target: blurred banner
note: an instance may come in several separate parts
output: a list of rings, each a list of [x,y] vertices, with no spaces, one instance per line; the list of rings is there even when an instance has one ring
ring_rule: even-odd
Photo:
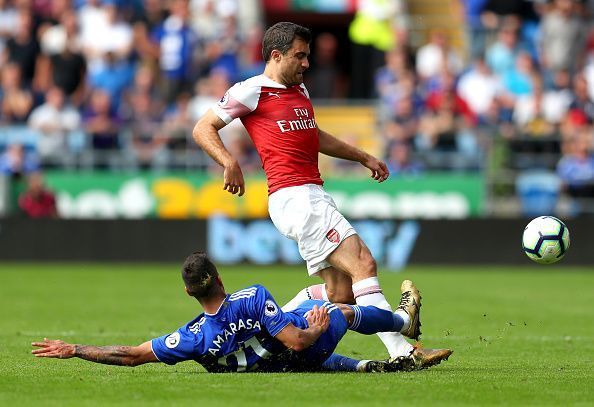
[[[250,219],[268,217],[267,206],[267,188],[264,178],[247,178],[246,183],[246,194],[242,197],[233,196],[222,189],[222,176],[165,174],[130,175],[126,174],[98,173],[47,172],[46,177],[47,184],[56,192],[60,216],[66,218],[105,219],[125,218],[132,219],[155,217],[169,219],[200,218],[205,219],[215,215],[223,215],[230,218]],[[328,178],[325,183],[325,188],[332,196],[343,214],[350,219],[378,218],[383,219],[435,219],[442,218],[459,219],[482,215],[484,203],[484,183],[481,175],[456,175],[450,174],[427,174],[407,178],[395,176],[380,185],[369,178]]]
[[[305,12],[328,13],[353,13],[356,9],[357,0],[264,0],[263,3],[264,9],[269,12]]]
[[[14,218],[0,219],[0,260],[41,261],[57,260],[64,261],[96,261],[181,262],[190,252],[206,249],[217,264],[303,264],[295,243],[281,235],[268,219],[239,220],[213,216],[210,220],[162,220],[156,219],[134,220],[30,220]],[[521,246],[521,238],[527,219],[419,220],[354,220],[353,224],[372,252],[380,267],[389,270],[399,270],[409,264],[478,265],[482,269],[488,270],[484,265],[513,264],[537,267],[546,271],[547,266],[537,265],[526,257]],[[567,222],[572,238],[571,247],[560,265],[575,265],[590,266],[594,272],[594,252],[591,248],[591,232],[594,227],[594,219],[586,218]]]

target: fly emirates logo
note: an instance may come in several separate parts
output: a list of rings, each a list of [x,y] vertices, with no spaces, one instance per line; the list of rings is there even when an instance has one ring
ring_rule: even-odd
[[[281,132],[282,133],[299,130],[315,129],[317,125],[314,118],[310,117],[310,113],[307,109],[303,108],[293,108],[296,116],[296,120],[280,120],[276,122]]]

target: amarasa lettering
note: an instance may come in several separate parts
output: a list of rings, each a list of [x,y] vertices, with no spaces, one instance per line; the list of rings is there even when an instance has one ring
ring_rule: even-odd
[[[224,343],[231,337],[241,330],[246,330],[257,329],[259,332],[261,329],[260,321],[249,319],[244,320],[240,319],[236,323],[230,322],[227,327],[223,329],[223,331],[214,338],[213,343],[213,347],[209,348],[208,351],[211,355],[216,355],[221,348]]]

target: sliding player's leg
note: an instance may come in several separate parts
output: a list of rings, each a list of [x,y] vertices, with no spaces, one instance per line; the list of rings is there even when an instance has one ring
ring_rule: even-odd
[[[334,353],[322,364],[322,369],[328,371],[371,373],[383,373],[414,370],[415,366],[413,358],[409,356],[383,360],[361,360],[351,358]]]

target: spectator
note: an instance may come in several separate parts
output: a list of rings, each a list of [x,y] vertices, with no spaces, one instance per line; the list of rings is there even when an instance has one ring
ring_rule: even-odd
[[[4,51],[5,46],[8,39],[16,34],[18,25],[18,12],[10,0],[0,0],[0,56]]]
[[[78,10],[78,21],[80,29],[81,43],[82,47],[85,48],[93,49],[93,41],[98,33],[100,28],[107,24],[107,15],[106,10],[102,7],[101,2],[103,0],[86,0],[84,5]]]
[[[410,144],[401,142],[394,142],[389,145],[388,152],[386,159],[386,163],[390,173],[394,175],[419,175],[424,172],[424,164],[412,157],[411,147]]]
[[[329,33],[322,33],[316,39],[310,68],[306,77],[306,85],[309,91],[310,97],[326,99],[341,98],[345,96],[346,83],[342,72],[337,63],[338,42],[335,36]]]
[[[384,128],[384,139],[389,140],[394,140],[411,144],[417,134],[418,129],[419,117],[418,113],[415,108],[413,98],[412,96],[404,96],[399,99],[394,112],[390,120],[386,121]]]
[[[577,14],[576,9],[577,3],[573,0],[554,0],[552,10],[545,14],[541,23],[542,41],[541,47],[542,51],[541,59],[544,67],[553,72],[560,70],[568,70],[573,73],[580,67],[580,58],[584,43],[585,37],[585,27],[581,19]]]
[[[53,192],[44,185],[43,177],[40,172],[35,172],[30,174],[27,180],[27,188],[19,197],[18,203],[21,210],[27,217],[35,219],[42,218],[57,218],[58,214],[55,196]]]
[[[363,99],[370,98],[373,93],[373,75],[382,64],[384,60],[384,53],[396,46],[396,37],[394,27],[394,23],[402,11],[403,5],[401,1],[361,0],[357,2],[357,9],[353,20],[349,26],[349,37],[351,41],[351,70],[350,97],[357,99]]]
[[[224,29],[225,21],[230,18],[237,18],[239,9],[239,0],[189,0],[189,6],[191,15],[190,19],[193,30],[201,37],[211,41],[217,38]]]
[[[63,15],[69,12],[73,11],[71,5],[71,0],[52,0],[49,5],[48,9],[43,12],[43,14],[39,13],[35,14],[42,19],[41,20],[38,29],[38,36],[41,37],[48,28],[58,25],[62,19]]]
[[[464,100],[475,115],[480,116],[486,114],[493,103],[496,96],[500,89],[500,82],[491,72],[485,61],[481,58],[477,58],[473,67],[460,78],[457,87],[458,94]]]
[[[133,82],[129,89],[128,88],[129,93],[133,93],[138,92],[143,93],[147,93],[151,95],[151,97],[156,98],[160,95],[158,87],[156,83],[156,77],[155,66],[149,63],[143,63],[136,66]]]
[[[33,16],[30,10],[24,8],[20,8],[18,16],[18,28],[15,36],[8,39],[5,50],[7,57],[5,59],[18,65],[22,74],[22,79],[25,84],[31,85],[35,76],[36,65],[40,50],[35,34],[33,20]]]
[[[127,59],[118,59],[115,54],[109,52],[105,55],[104,64],[96,65],[94,70],[90,72],[88,79],[90,87],[103,90],[110,96],[110,103],[116,111],[120,106],[121,98],[124,91],[133,80],[134,68],[132,64]]]
[[[469,53],[472,60],[483,55],[486,44],[486,34],[485,29],[481,20],[481,15],[488,0],[460,0],[461,5],[463,10],[466,35],[466,42],[469,47]]]
[[[415,141],[416,147],[421,150],[435,150],[445,152],[455,152],[457,149],[457,139],[460,134],[460,130],[471,125],[473,117],[465,102],[457,96],[453,90],[449,90],[438,94],[434,94],[432,98],[428,100],[428,112],[424,114],[421,118],[419,126],[419,134]]]
[[[422,80],[426,80],[437,75],[444,70],[454,73],[458,73],[463,69],[462,61],[454,50],[449,47],[447,36],[444,32],[435,29],[430,35],[430,39],[429,43],[423,46],[418,50],[416,60],[416,66],[417,72]]]
[[[129,106],[127,106],[128,112],[126,116],[128,135],[128,147],[133,159],[135,168],[145,169],[162,170],[166,167],[168,158],[167,143],[167,137],[161,132],[162,112],[160,104],[155,100],[152,99],[149,93],[137,92],[132,95]]]
[[[219,33],[217,37],[212,40],[207,42],[204,52],[206,59],[204,68],[208,73],[212,70],[217,70],[225,72],[232,82],[236,81],[239,74],[239,65],[238,56],[241,45],[236,19],[233,17],[229,17],[224,20],[225,24],[223,28]]]
[[[588,92],[588,83],[583,75],[576,75],[573,80],[573,90],[572,99],[570,105],[570,110],[573,112],[581,112],[587,119],[590,124],[594,123],[594,104],[590,98]]]
[[[541,77],[535,76],[533,80],[533,93],[520,96],[516,101],[514,112],[514,122],[527,134],[539,136],[546,135],[551,136],[555,130],[555,126],[560,124],[568,109],[571,101],[569,95],[561,92],[549,91],[544,91]]]
[[[168,147],[172,152],[174,156],[174,166],[180,166],[175,164],[184,161],[185,164],[185,157],[180,157],[190,147],[195,147],[192,137],[192,129],[196,120],[191,119],[190,114],[190,101],[191,95],[184,92],[178,96],[175,104],[166,111],[164,116],[162,132],[168,139]]]
[[[29,127],[38,132],[39,138],[38,137],[37,147],[42,163],[46,166],[65,165],[71,157],[69,156],[67,148],[67,139],[69,135],[80,128],[81,120],[81,115],[76,109],[66,103],[62,90],[57,87],[51,87],[46,94],[46,102],[36,108],[32,111],[28,121]]]
[[[487,0],[481,18],[484,26],[488,29],[494,31],[503,26],[508,25],[517,29],[521,26],[522,18],[532,12],[532,0]]]
[[[61,52],[50,56],[49,61],[49,70],[51,73],[52,84],[62,90],[66,96],[70,98],[72,103],[79,107],[82,104],[85,92],[86,66],[86,61],[81,53],[79,52],[76,40],[67,36],[66,42]]]
[[[24,124],[26,121],[33,106],[34,100],[33,94],[27,86],[22,83],[22,79],[20,66],[15,63],[8,63],[2,68],[0,82],[0,122],[7,124]]]
[[[507,101],[513,105],[518,97],[532,94],[533,90],[533,78],[540,75],[535,68],[534,63],[530,55],[524,52],[520,52],[517,56],[514,68],[506,72],[502,77],[502,87],[505,94],[504,96]]]
[[[135,28],[139,25],[143,26],[143,31],[145,31],[148,37],[149,33],[158,27],[166,17],[166,14],[161,1],[159,0],[142,0],[141,14],[137,17],[134,24]]]
[[[564,142],[563,147],[563,155],[557,166],[557,172],[564,184],[567,193],[573,198],[577,199],[590,198],[594,198],[594,156],[592,153],[592,136],[590,131],[584,131]]]
[[[411,68],[406,49],[402,47],[395,47],[395,48],[385,53],[385,65],[378,69],[375,75],[375,89],[377,94],[382,98],[389,97],[395,90],[401,78],[411,73]]]
[[[451,106],[455,114],[466,120],[470,126],[476,122],[476,116],[465,101],[457,91],[456,80],[455,76],[447,71],[443,71],[439,77],[435,77],[430,86],[428,94],[425,101],[425,106],[429,111],[434,113],[439,111],[445,106]]]
[[[158,46],[159,52],[159,62],[161,71],[162,91],[168,104],[173,102],[180,92],[191,87],[193,78],[192,65],[193,57],[198,38],[188,24],[188,6],[187,1],[181,0],[172,0],[170,7],[170,14],[156,30],[152,34],[152,40]]]
[[[20,178],[21,176],[29,174],[38,170],[39,168],[39,161],[34,151],[27,151],[22,144],[14,143],[7,146],[4,152],[0,156],[0,173],[8,176],[12,178]]]
[[[130,113],[130,108],[133,104],[132,100],[135,94],[145,94],[149,96],[151,100],[151,109],[153,109],[156,114],[161,115],[166,108],[164,101],[163,101],[156,82],[154,65],[150,63],[141,63],[136,68],[134,72],[134,78],[132,83],[124,92],[123,97],[124,109],[128,109]]]
[[[229,84],[228,78],[225,72],[213,71],[209,75],[198,80],[195,87],[194,97],[190,100],[189,109],[190,116],[193,121],[200,119],[215,102],[223,97]],[[224,132],[225,128],[220,130]]]
[[[90,27],[83,27],[81,38],[84,54],[85,54],[91,75],[95,75],[97,71],[102,71],[105,63],[112,64],[127,61],[132,51],[133,42],[133,34],[132,27],[126,22],[122,21],[121,17],[114,0],[103,0],[101,10],[93,10],[91,16],[96,20],[95,24]]]
[[[80,39],[78,33],[78,29],[76,13],[72,9],[68,9],[60,15],[59,23],[50,26],[46,25],[44,31],[40,32],[41,52],[36,73],[36,89],[45,92],[52,84],[76,82],[77,85],[82,82],[80,68],[75,65],[75,69],[71,69],[71,65],[75,63],[79,66],[82,62],[84,68],[86,64],[82,55],[78,55],[78,58],[72,58],[80,48]],[[64,92],[69,95],[73,93],[74,89],[67,89],[64,86]],[[57,65],[54,70],[54,63]],[[56,56],[60,57],[56,60]]]
[[[518,51],[517,34],[517,29],[508,26],[508,27],[502,27],[498,34],[497,41],[488,47],[486,53],[486,62],[495,75],[501,76],[513,69]]]
[[[121,123],[121,119],[116,113],[111,104],[109,94],[102,90],[98,89],[91,93],[89,106],[83,115],[83,124],[85,131],[90,139],[90,146],[93,153],[89,155],[92,165],[98,168],[104,168],[107,166],[116,166],[117,157],[110,153],[118,152],[120,147],[119,132]]]
[[[241,68],[239,80],[243,80],[257,75],[264,70],[264,63],[262,58],[261,47],[263,32],[262,26],[258,24],[248,29],[245,35],[239,50],[240,54],[240,68]]]

